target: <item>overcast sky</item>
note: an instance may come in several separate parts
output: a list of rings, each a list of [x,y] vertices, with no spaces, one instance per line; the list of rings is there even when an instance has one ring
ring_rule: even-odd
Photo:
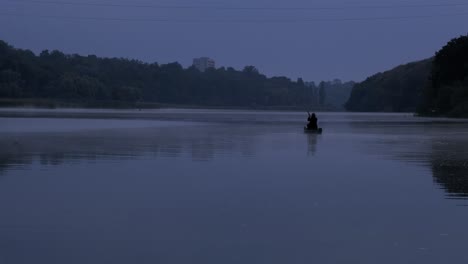
[[[430,57],[450,39],[468,33],[468,1],[444,0],[356,0],[352,1],[336,0],[217,0],[184,0],[162,1],[152,0],[58,0],[52,1],[0,0],[0,38],[14,46],[39,52],[45,49],[58,49],[66,53],[93,54],[100,56],[133,58],[148,62],[167,63],[177,61],[188,67],[194,57],[208,56],[216,60],[217,66],[230,66],[240,69],[247,65],[253,65],[268,76],[279,75],[313,81],[326,80],[336,78],[359,81],[372,74],[389,69],[400,64]]]

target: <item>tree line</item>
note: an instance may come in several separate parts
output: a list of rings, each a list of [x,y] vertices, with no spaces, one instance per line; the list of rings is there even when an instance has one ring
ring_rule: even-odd
[[[300,78],[295,81],[285,77],[268,77],[262,74],[253,66],[247,66],[241,70],[223,67],[200,72],[195,67],[183,68],[178,62],[165,64],[150,63],[122,58],[101,58],[94,55],[82,56],[76,54],[68,55],[56,50],[52,51],[46,50],[37,55],[30,51],[13,48],[4,41],[0,41],[0,98],[17,99],[47,99],[65,102],[86,103],[124,102],[128,103],[143,102],[176,105],[243,107],[251,108],[260,107],[284,107],[300,109],[315,109],[332,107],[326,103],[325,81],[322,88],[306,83]]]
[[[468,117],[468,35],[453,39],[449,42],[440,50],[436,54],[433,60],[429,83],[425,87],[422,94],[422,101],[417,113],[424,115],[429,115],[461,117]]]
[[[369,112],[414,112],[420,102],[420,95],[422,90],[427,84],[431,68],[431,59],[415,62],[399,66],[391,70],[371,76],[362,82],[356,84],[353,88],[350,96],[345,106],[348,111]]]
[[[412,111],[421,115],[436,116],[468,117],[468,34],[451,40],[431,58],[399,66],[389,71],[378,73],[355,85],[345,106],[348,111],[391,112],[405,112]]]

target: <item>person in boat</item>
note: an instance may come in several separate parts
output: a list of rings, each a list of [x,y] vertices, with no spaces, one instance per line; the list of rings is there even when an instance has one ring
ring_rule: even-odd
[[[312,113],[312,115],[311,116],[309,112],[308,115],[309,115],[307,120],[310,122],[307,124],[307,129],[312,130],[318,130],[318,123],[317,125],[318,120],[315,114],[316,113]]]

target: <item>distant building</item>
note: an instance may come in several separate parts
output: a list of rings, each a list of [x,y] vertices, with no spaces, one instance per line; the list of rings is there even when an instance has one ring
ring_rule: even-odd
[[[193,59],[193,66],[195,66],[198,70],[202,72],[206,71],[206,69],[211,68],[215,68],[215,62],[214,60],[207,57],[200,57],[202,58],[197,58]]]

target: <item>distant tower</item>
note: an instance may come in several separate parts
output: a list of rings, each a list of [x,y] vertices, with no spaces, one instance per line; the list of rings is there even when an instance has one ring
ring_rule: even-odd
[[[214,60],[207,57],[200,57],[202,58],[197,58],[193,59],[193,66],[196,67],[199,71],[203,72],[207,70],[209,68],[215,68],[215,62]]]

